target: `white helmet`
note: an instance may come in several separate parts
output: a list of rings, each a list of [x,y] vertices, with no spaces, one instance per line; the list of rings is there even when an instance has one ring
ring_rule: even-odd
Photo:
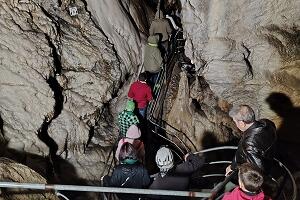
[[[160,171],[165,173],[170,169],[172,168],[174,164],[173,155],[170,149],[166,147],[162,147],[157,151],[156,156],[156,163],[157,165],[160,169]]]

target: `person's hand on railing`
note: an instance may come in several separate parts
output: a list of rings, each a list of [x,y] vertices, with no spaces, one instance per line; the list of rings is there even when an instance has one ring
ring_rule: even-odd
[[[234,170],[231,169],[231,165],[228,165],[226,168],[225,176],[227,176]]]

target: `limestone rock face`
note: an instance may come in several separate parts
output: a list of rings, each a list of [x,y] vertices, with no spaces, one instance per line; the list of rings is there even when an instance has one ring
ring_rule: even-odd
[[[42,154],[47,152],[47,146],[37,138],[37,131],[41,125],[45,116],[52,112],[55,101],[52,97],[53,93],[48,85],[46,81],[54,72],[54,59],[50,56],[52,51],[47,38],[46,34],[50,35],[55,34],[55,27],[51,22],[35,4],[16,5],[14,2],[1,1],[0,10],[1,15],[0,46],[1,52],[0,57],[1,61],[0,68],[0,91],[1,95],[0,100],[0,110],[4,125],[5,136],[8,141],[8,147],[11,148],[34,153]],[[32,17],[29,13],[33,13]]]
[[[31,169],[26,166],[23,165],[6,158],[0,158],[0,177],[2,181],[16,182],[21,183],[36,183],[45,184],[47,183],[45,179],[40,175]],[[43,193],[39,194],[39,193],[35,194],[34,192],[32,193],[28,193],[28,190],[10,189],[4,189],[6,190],[1,190],[1,195],[0,200],[4,199],[25,200],[40,199],[40,200],[44,199],[45,200],[60,200],[57,196],[52,193]]]
[[[189,83],[186,72],[180,72],[180,80],[178,84],[178,91],[174,100],[173,101],[171,110],[167,114],[168,123],[187,135],[181,139],[192,149],[196,146],[196,150],[211,147],[217,143],[225,142],[231,139],[233,135],[238,136],[238,131],[230,117],[228,115],[228,105],[219,100],[210,89],[203,77],[196,77],[195,81]]]
[[[272,119],[276,116],[269,108],[265,100],[274,91],[286,93],[298,106],[300,102],[299,63],[300,54],[299,49],[300,16],[299,12],[300,6],[298,2],[293,0],[286,1],[282,0],[276,1],[222,1],[214,0],[210,1],[182,0],[182,21],[187,40],[186,49],[186,53],[196,64],[199,70],[200,74],[204,76],[214,93],[231,104],[248,104],[254,108],[258,117],[268,117]],[[248,55],[246,50],[242,44],[252,51],[248,59],[252,66],[253,78],[251,74],[251,70],[246,64],[243,54]],[[205,59],[206,65],[201,64]]]
[[[72,176],[87,180],[100,180],[101,172],[106,166],[104,165],[111,147],[117,135],[114,115],[120,110],[119,101],[114,99],[121,90],[120,96],[127,91],[122,86],[128,87],[128,83],[123,82],[141,67],[143,32],[147,31],[148,21],[139,17],[140,12],[146,15],[150,11],[136,3],[132,4],[119,1],[75,1],[78,12],[77,16],[71,17],[68,12],[71,1],[43,0],[24,1],[0,0],[0,7],[0,104],[1,128],[8,154],[13,155],[10,151],[19,151],[29,154],[20,156],[26,165],[35,166],[33,157],[37,154],[41,158],[48,156],[49,152],[64,159],[74,168]],[[68,182],[65,176],[60,177],[69,167],[64,168],[56,162],[55,167],[61,171],[54,171],[54,175],[62,182]],[[41,162],[40,169],[46,174],[47,162]]]

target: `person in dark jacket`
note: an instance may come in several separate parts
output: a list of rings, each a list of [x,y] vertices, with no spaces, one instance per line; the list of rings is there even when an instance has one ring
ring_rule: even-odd
[[[153,99],[151,87],[146,83],[147,77],[145,72],[144,72],[140,74],[138,80],[131,84],[128,94],[128,97],[133,99],[137,104],[139,111],[140,115],[144,118],[146,114],[147,104]]]
[[[243,163],[239,168],[238,178],[239,186],[238,186],[231,192],[227,192],[222,199],[223,200],[271,200],[271,198],[265,195],[261,188],[262,188],[263,180],[263,176],[258,168],[252,164],[248,163]]]
[[[147,188],[147,187],[150,183],[150,177],[147,170],[145,168],[138,160],[137,156],[136,151],[132,144],[128,143],[124,143],[121,148],[120,150],[119,159],[121,163],[121,164],[117,165],[114,170],[111,177],[110,178],[107,185],[106,186],[114,187],[131,188]],[[118,198],[122,200],[135,200],[139,199],[142,195],[134,194],[117,194]]]
[[[190,189],[189,188],[190,176],[201,167],[204,163],[204,157],[193,154],[189,154],[185,155],[185,159],[183,163],[176,165],[174,165],[173,155],[170,149],[166,147],[161,147],[156,154],[156,163],[161,172],[154,175],[154,180],[148,189],[176,190],[183,191]],[[150,197],[153,199],[185,199],[187,198],[164,196],[160,196],[154,195]]]
[[[274,123],[270,120],[264,119],[257,121],[255,119],[255,114],[253,110],[250,106],[246,105],[240,105],[240,106],[232,108],[229,113],[236,125],[242,132],[242,137],[238,145],[238,147],[231,165],[226,168],[226,175],[228,175],[232,170],[236,170],[238,166],[246,162],[254,164],[256,166],[266,175],[271,167],[273,159],[275,152],[276,132],[276,128]]]

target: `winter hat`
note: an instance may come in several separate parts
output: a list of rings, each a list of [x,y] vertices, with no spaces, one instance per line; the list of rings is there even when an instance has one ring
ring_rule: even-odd
[[[137,139],[141,137],[141,132],[139,128],[135,125],[131,125],[127,131],[126,136],[128,138],[133,139]]]
[[[168,170],[172,168],[174,164],[173,155],[170,149],[166,147],[162,147],[157,151],[156,156],[156,163],[160,170],[161,175],[162,177],[165,176],[168,171]]]
[[[128,100],[126,106],[125,110],[133,112],[135,108],[135,104],[132,100]]]

